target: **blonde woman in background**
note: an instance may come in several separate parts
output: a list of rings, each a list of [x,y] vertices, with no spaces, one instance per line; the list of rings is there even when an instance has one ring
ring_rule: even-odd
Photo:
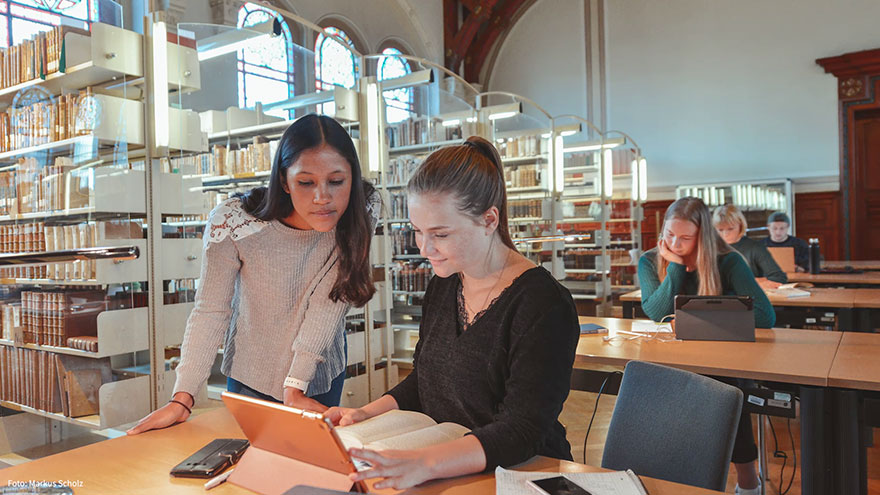
[[[674,202],[666,211],[661,238],[657,247],[644,253],[639,261],[638,272],[642,296],[642,308],[647,315],[657,321],[674,312],[674,299],[676,295],[739,295],[752,297],[756,327],[769,328],[775,324],[775,312],[769,300],[755,279],[744,258],[724,241],[713,226],[709,209],[699,198],[685,197]],[[761,491],[756,467],[757,449],[754,440],[750,415],[745,413],[740,416],[732,457],[737,473],[736,493],[742,495],[758,495]],[[712,377],[739,387],[747,385],[738,379]]]
[[[736,206],[728,204],[715,208],[713,215],[713,223],[715,228],[724,241],[741,254],[746,260],[760,286],[766,289],[776,289],[782,284],[787,282],[787,276],[774,259],[764,244],[746,236],[747,221],[741,211]]]

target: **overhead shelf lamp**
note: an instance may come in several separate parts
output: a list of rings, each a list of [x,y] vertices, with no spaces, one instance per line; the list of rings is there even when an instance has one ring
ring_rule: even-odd
[[[566,153],[590,151],[596,151],[602,149],[612,149],[620,146],[625,143],[625,138],[619,137],[621,138],[610,138],[602,140],[576,143],[563,149]]]
[[[271,38],[282,34],[281,23],[274,18],[269,20],[243,28],[229,29],[216,35],[198,41],[197,46],[198,59],[200,62],[263,43]]]

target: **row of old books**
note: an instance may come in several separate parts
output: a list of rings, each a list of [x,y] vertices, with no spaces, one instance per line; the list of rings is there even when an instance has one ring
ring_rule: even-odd
[[[96,359],[65,355],[39,350],[32,350],[19,347],[0,346],[0,400],[15,403],[51,413],[60,413],[69,417],[77,417],[98,414],[99,410],[98,394],[101,385],[112,380],[109,358]]]
[[[538,165],[526,165],[522,166],[505,168],[504,173],[507,187],[519,188],[520,187],[535,187],[541,185],[541,172]]]
[[[426,262],[417,263],[399,262],[391,267],[392,289],[399,291],[414,291],[418,292],[425,291],[434,273],[430,263]]]
[[[142,221],[122,220],[84,222],[70,225],[50,225],[40,222],[5,225],[0,226],[0,253],[19,253],[57,251],[82,248],[97,247],[100,240],[113,239],[136,239],[144,237]],[[97,275],[97,260],[78,260],[65,263],[54,263],[38,266],[0,268],[0,278],[14,278],[64,280],[95,280]]]
[[[57,157],[53,165],[43,166],[35,157],[20,157],[13,169],[0,172],[0,215],[13,215],[25,213],[62,210],[60,209],[85,207],[89,205],[91,168],[75,170],[73,160],[68,157]]]
[[[417,117],[393,124],[389,124],[386,128],[386,143],[390,148],[460,139],[479,134],[477,124],[469,122],[459,122],[455,125],[444,125],[442,118]]]
[[[63,94],[52,100],[39,102],[15,108],[11,107],[0,115],[0,152],[6,152],[58,141],[92,133],[97,125],[101,110],[97,100],[91,93],[91,89],[87,88],[78,94]]]
[[[403,155],[389,160],[388,181],[389,185],[406,185],[409,180],[424,160],[414,155]]]
[[[513,200],[508,202],[508,215],[510,219],[519,218],[541,218],[543,215],[542,205],[543,201],[540,199],[533,199],[531,200]]]
[[[0,305],[0,334],[4,340],[11,341],[17,340],[15,333],[17,328],[21,329],[20,343],[61,347],[65,346],[93,352],[97,352],[97,319],[99,314],[106,311],[143,307],[147,305],[147,293],[139,291],[133,292],[122,291],[109,295],[102,289],[84,289],[61,291],[21,291],[20,300]]]
[[[162,164],[163,172],[170,173],[181,173],[189,175],[207,175],[211,176],[226,175],[232,176],[271,170],[273,157],[279,141],[259,142],[260,138],[255,138],[255,142],[242,149],[230,150],[224,145],[214,145],[211,153],[206,153],[193,156],[163,159]]]
[[[19,44],[6,48],[0,48],[0,89],[6,88],[34,80],[62,70],[63,39],[65,34],[72,31],[88,35],[87,31],[66,26],[56,26],[49,30],[35,35]]]
[[[496,147],[499,153],[502,158],[532,157],[548,153],[549,139],[542,138],[540,135],[527,135],[525,136],[514,137],[503,139],[499,139],[496,143]]]

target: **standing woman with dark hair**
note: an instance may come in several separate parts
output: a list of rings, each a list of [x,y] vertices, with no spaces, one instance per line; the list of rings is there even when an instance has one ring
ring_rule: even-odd
[[[570,446],[558,418],[570,387],[570,377],[580,330],[572,295],[544,269],[536,266],[516,251],[508,231],[505,185],[500,157],[494,147],[483,138],[471,137],[462,145],[443,148],[430,155],[409,182],[407,187],[410,218],[421,254],[430,260],[436,273],[426,290],[412,373],[386,395],[359,409],[332,408],[324,414],[335,423],[347,426],[393,409],[422,411],[438,422],[454,422],[471,429],[471,433],[455,440],[415,450],[385,450],[381,452],[352,448],[351,454],[370,463],[372,468],[352,475],[354,480],[384,477],[374,488],[407,488],[431,479],[463,475],[520,463],[537,454],[571,460]]]
[[[329,117],[312,114],[296,120],[282,135],[273,163],[269,185],[220,203],[211,213],[204,237],[204,259],[194,308],[188,320],[172,400],[128,430],[129,435],[185,421],[191,412],[196,392],[205,384],[220,344],[225,340],[222,371],[228,378],[228,390],[317,412],[339,403],[345,376],[346,359],[344,318],[350,306],[363,306],[374,294],[369,261],[370,243],[380,209],[379,195],[363,178],[353,142],[343,127]]]

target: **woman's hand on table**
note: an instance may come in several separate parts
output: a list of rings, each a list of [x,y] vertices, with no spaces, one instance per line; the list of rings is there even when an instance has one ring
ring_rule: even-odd
[[[284,387],[283,401],[285,406],[293,407],[298,409],[316,412],[323,413],[329,408],[319,402],[306,396],[302,390],[294,387]]]
[[[349,452],[353,458],[367,462],[372,466],[368,469],[351,474],[350,479],[354,482],[375,478],[385,478],[372,485],[376,489],[392,488],[397,489],[406,489],[438,477],[433,469],[438,463],[431,454],[423,449],[419,450],[384,450],[380,452],[364,449],[350,449]]]
[[[194,404],[194,399],[189,393],[183,392],[179,392],[173,396],[173,400],[181,402],[170,402],[150,414],[142,419],[133,427],[126,431],[127,435],[136,435],[151,430],[165,428],[185,421],[190,415],[191,408]]]

